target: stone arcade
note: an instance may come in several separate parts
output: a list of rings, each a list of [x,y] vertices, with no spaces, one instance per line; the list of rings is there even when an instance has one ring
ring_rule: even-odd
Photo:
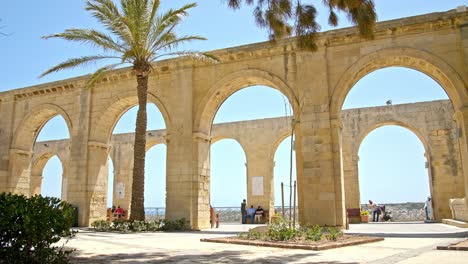
[[[265,85],[279,90],[288,98],[294,110],[298,188],[299,218],[302,223],[344,226],[346,205],[354,206],[359,196],[357,189],[356,150],[367,132],[380,125],[373,112],[367,115],[367,122],[360,127],[344,125],[341,108],[346,95],[356,82],[372,71],[391,66],[407,67],[423,72],[438,82],[448,94],[454,110],[453,117],[446,113],[445,119],[455,120],[455,127],[439,127],[439,120],[426,120],[426,126],[419,131],[413,129],[425,146],[430,169],[432,194],[441,204],[435,206],[440,218],[448,216],[449,210],[443,203],[444,199],[467,197],[468,183],[468,11],[452,10],[447,12],[431,14],[378,23],[375,37],[372,41],[360,38],[353,27],[325,32],[319,36],[317,53],[300,50],[290,38],[274,44],[268,42],[212,51],[222,61],[218,64],[205,64],[181,58],[158,62],[159,75],[152,75],[149,86],[149,101],[156,105],[164,117],[167,130],[162,140],[167,144],[167,218],[174,219],[185,217],[194,229],[207,228],[209,211],[209,150],[217,129],[212,128],[212,121],[222,102],[234,92],[251,85]],[[38,132],[49,119],[58,114],[64,118],[70,132],[69,152],[64,173],[66,180],[66,200],[79,207],[79,223],[84,226],[106,214],[107,158],[110,153],[118,150],[111,148],[111,133],[120,116],[136,103],[135,81],[127,68],[113,72],[91,90],[84,88],[86,76],[0,93],[0,190],[30,195],[37,192],[40,171],[33,165],[34,145]],[[254,176],[263,175],[264,194],[272,192],[266,178],[272,176],[273,162],[264,159],[265,152],[247,156],[248,186]],[[413,128],[420,125],[395,119],[387,122]],[[356,145],[345,145],[350,136]],[[264,149],[275,149],[274,141]],[[266,199],[259,197],[261,203],[269,203]],[[251,193],[248,188],[249,198],[256,199]],[[410,116],[406,121],[418,119]]]

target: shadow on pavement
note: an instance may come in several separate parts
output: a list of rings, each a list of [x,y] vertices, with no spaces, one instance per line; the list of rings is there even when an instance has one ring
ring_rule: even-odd
[[[318,252],[308,252],[304,254],[297,254],[285,256],[275,256],[252,259],[250,260],[248,256],[249,252],[247,251],[234,251],[227,250],[208,254],[204,253],[198,254],[181,254],[180,252],[166,253],[157,252],[153,253],[114,254],[98,255],[91,256],[81,255],[79,251],[76,251],[73,255],[72,263],[94,263],[98,264],[103,263],[245,263],[286,263],[300,261],[305,258],[318,255]],[[326,262],[315,262],[318,263],[345,264],[354,264],[357,262],[344,262],[328,261]]]

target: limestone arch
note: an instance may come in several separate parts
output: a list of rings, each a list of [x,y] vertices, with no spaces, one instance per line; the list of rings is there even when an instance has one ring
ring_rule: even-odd
[[[147,152],[152,148],[157,146],[158,145],[165,145],[167,146],[166,142],[164,140],[160,140],[156,139],[157,140],[147,140],[147,143],[145,148],[145,152]]]
[[[279,146],[284,140],[290,136],[291,136],[291,131],[285,131],[276,138],[272,146],[272,149],[270,153],[270,157],[273,161]]]
[[[285,81],[271,73],[260,69],[246,69],[233,72],[221,78],[214,83],[199,103],[195,113],[194,124],[194,130],[209,135],[211,131],[212,124],[216,114],[223,103],[234,93],[244,88],[256,85],[264,85],[277,90],[285,95],[293,109],[293,113],[295,116],[298,112],[299,106],[299,99],[294,91]]]
[[[65,161],[64,157],[57,153],[49,152],[45,152],[32,161],[32,165],[31,172],[32,177],[37,177],[41,176],[41,178],[35,181],[31,181],[31,194],[41,194],[43,177],[42,175],[45,167],[52,157],[56,156],[59,160],[62,167],[62,177],[61,196],[63,199],[66,189],[64,177],[66,174],[66,167],[64,161]]]
[[[391,119],[393,120],[388,120],[376,122],[372,124],[368,127],[358,134],[355,146],[353,150],[353,155],[357,156],[361,145],[365,138],[372,132],[377,129],[381,127],[394,125],[405,128],[411,132],[416,135],[423,145],[426,153],[430,153],[431,151],[430,145],[428,142],[429,139],[424,136],[417,128],[403,121],[397,120]]]
[[[219,135],[214,137],[213,137],[210,142],[211,146],[218,142],[222,141],[223,140],[232,140],[236,141],[236,142],[241,148],[244,154],[246,161],[248,160],[248,154],[244,145],[240,139],[233,137],[221,135]]]
[[[130,92],[120,93],[113,97],[112,102],[107,105],[99,118],[94,121],[91,130],[90,140],[106,144],[111,140],[113,130],[116,125],[122,116],[126,112],[131,108],[138,105],[138,99],[136,91],[128,91]],[[169,130],[171,122],[169,113],[163,102],[156,96],[149,92],[148,93],[148,103],[154,103],[161,113],[165,122],[166,130]]]
[[[388,120],[384,121],[380,121],[372,124],[358,134],[355,146],[352,150],[352,154],[358,158],[359,150],[365,138],[372,132],[379,128],[387,126],[398,126],[406,129],[415,135],[419,140],[423,146],[425,151],[424,155],[426,159],[426,162],[430,163],[429,157],[431,156],[431,148],[429,142],[428,144],[429,139],[424,136],[417,128],[411,125],[406,122],[397,120]],[[430,167],[427,172],[427,180],[429,188],[430,195],[433,199],[433,203],[441,203],[436,195],[434,195],[433,188],[433,176]],[[359,171],[358,173],[358,181],[360,182]],[[360,190],[360,183],[358,187]],[[436,213],[434,210],[434,216]],[[359,189],[359,193],[361,192]]]
[[[67,125],[68,131],[71,136],[73,126],[70,118],[66,111],[56,105],[52,104],[42,104],[32,109],[29,113],[21,122],[15,131],[13,140],[12,141],[11,149],[21,150],[26,151],[32,151],[32,149],[39,133],[45,124],[52,118],[58,115],[61,115]]]
[[[349,92],[360,79],[372,72],[383,68],[397,66],[409,68],[416,70],[425,74],[433,79],[444,89],[453,105],[455,110],[459,109],[468,101],[468,94],[464,82],[458,73],[446,62],[442,59],[428,52],[408,47],[396,47],[394,48],[384,48],[363,56],[346,70],[334,88],[330,103],[331,118],[336,118],[338,117],[345,99]]]

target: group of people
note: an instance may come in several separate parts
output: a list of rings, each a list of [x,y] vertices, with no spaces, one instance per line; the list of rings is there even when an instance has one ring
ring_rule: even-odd
[[[122,218],[122,217],[124,213],[124,209],[119,206],[115,207],[115,205],[113,205],[111,209],[111,211],[113,215],[113,217],[118,219]]]
[[[262,217],[264,217],[265,212],[261,206],[258,206],[256,210],[252,204],[247,210],[247,206],[245,198],[241,204],[242,224],[247,224],[247,220],[250,216],[251,222],[251,224],[258,223],[262,222],[261,221]]]
[[[382,220],[387,221],[391,219],[390,215],[385,210],[385,205],[380,206],[376,203],[371,200],[369,200],[368,209],[370,209],[372,214],[372,221],[375,222],[379,222],[380,215],[382,214]],[[430,198],[429,196],[426,201],[424,206],[425,216],[425,221],[428,222],[433,221],[432,204],[431,196]]]

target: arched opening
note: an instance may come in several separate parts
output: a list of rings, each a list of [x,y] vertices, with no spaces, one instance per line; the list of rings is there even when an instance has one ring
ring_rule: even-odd
[[[210,152],[211,158],[211,170],[210,193],[210,205],[215,208],[217,212],[226,212],[226,215],[220,218],[224,222],[240,222],[242,217],[238,214],[231,215],[227,214],[230,210],[238,211],[242,199],[247,199],[247,181],[246,156],[242,146],[236,140],[230,139],[224,139],[212,143]]]
[[[419,72],[417,65],[413,65],[417,59],[400,61],[407,63],[409,67],[386,67],[370,70],[366,76],[359,73],[361,77],[348,93],[342,105],[341,120],[343,124],[342,137],[342,161],[344,174],[345,204],[347,209],[362,207],[361,202],[371,200],[389,205],[395,216],[394,220],[424,220],[421,215],[428,194],[432,196],[433,217],[439,220],[450,215],[448,204],[449,197],[458,195],[464,191],[456,183],[463,179],[460,165],[461,157],[456,134],[457,126],[453,120],[454,110],[452,102],[446,92],[454,93],[453,86],[447,90],[438,83],[451,84],[447,79],[441,80],[437,79],[441,72],[427,76],[431,66],[420,61],[421,65],[426,65]],[[427,169],[424,182],[418,180],[416,186],[427,186],[410,191],[397,186],[405,186],[405,179],[394,175],[388,180],[385,171],[392,171],[396,167],[405,169],[406,173],[398,172],[406,175],[414,173],[424,165]],[[380,162],[362,161],[363,157],[375,156],[376,150],[383,151],[399,145],[407,147],[404,154],[392,155],[391,159],[382,157],[388,167],[380,167],[380,172],[372,171],[371,167]],[[375,140],[372,147],[368,147],[366,142],[361,149],[359,143],[372,131],[379,127],[370,137],[378,134],[379,140]],[[367,197],[377,194],[368,187],[378,185],[379,194],[388,193],[381,201]],[[417,217],[400,217],[406,211],[408,206],[420,209],[414,211]],[[418,140],[407,130],[387,125],[398,125],[409,129],[417,135]],[[407,163],[408,154],[414,155],[413,162]],[[378,174],[383,177],[360,175],[369,173]],[[400,133],[396,141],[391,138],[396,133]],[[422,154],[420,153],[422,141],[425,147]],[[392,185],[384,184],[387,180],[391,181]],[[408,164],[405,168],[396,164]],[[377,177],[381,183],[374,182]],[[393,190],[401,190],[392,194]],[[427,185],[431,188],[430,194]],[[375,63],[379,66],[379,60]],[[409,191],[413,196],[409,196]]]
[[[40,183],[40,195],[47,197],[53,197],[63,199],[63,194],[62,190],[63,190],[62,183],[63,167],[62,163],[58,157],[55,155],[48,159],[43,167],[42,174],[42,180]]]
[[[278,187],[274,186],[274,162],[273,158],[277,145],[277,139],[290,129],[290,121],[292,113],[292,108],[288,100],[282,92],[269,86],[259,85],[248,85],[240,86],[225,95],[224,99],[219,101],[211,130],[210,168],[211,174],[210,203],[215,207],[215,211],[221,211],[220,220],[227,222],[240,222],[241,216],[239,212],[241,201],[246,198],[247,208],[253,206],[258,209],[258,205],[272,214],[274,209],[274,189]],[[232,211],[229,215],[227,211]],[[262,222],[266,220],[264,216]],[[219,141],[223,139],[232,139]]]
[[[146,218],[148,220],[164,219],[165,215],[166,197],[166,158],[167,148],[165,144],[157,144],[151,147],[150,147],[146,154],[145,167],[145,185],[144,202]]]
[[[31,174],[31,195],[40,193],[42,196],[55,197],[63,200],[67,200],[67,176],[64,170],[65,167],[63,163],[67,161],[69,157],[69,152],[68,148],[70,139],[67,123],[61,115],[57,115],[51,118],[43,125],[38,134],[33,149],[34,154],[33,158]],[[58,155],[51,154],[56,152]]]
[[[166,150],[165,145],[155,145],[163,142],[165,133],[165,120],[162,113],[156,105],[152,103],[147,103],[147,150],[145,162],[145,189],[143,190],[145,202],[145,211],[149,214],[148,219],[152,218],[153,212],[155,207],[165,207],[165,198],[166,192],[165,188]],[[131,201],[133,166],[133,150],[135,125],[138,106],[133,106],[128,106],[116,122],[112,133],[111,142],[111,153],[114,170],[113,186],[108,182],[108,193],[111,193],[110,189],[113,188],[114,198],[113,205],[120,206],[129,212]],[[159,214],[165,211],[160,209]]]
[[[358,154],[359,158],[359,178],[360,198],[361,204],[366,204],[370,199],[377,203],[386,205],[386,211],[391,213],[392,220],[401,222],[414,221],[424,221],[425,217],[423,208],[426,198],[431,196],[430,180],[427,166],[426,154],[426,150],[420,139],[412,132],[408,129],[398,126],[390,125],[377,128],[368,134],[360,145]]]
[[[283,206],[284,208],[284,217],[288,220],[290,213],[289,206],[294,207],[294,197],[290,195],[294,192],[294,183],[296,180],[296,187],[297,189],[296,165],[296,157],[295,152],[293,147],[292,149],[293,153],[291,161],[291,136],[288,136],[281,141],[278,146],[275,152],[274,157],[275,164],[274,173],[274,202],[275,208],[280,215],[283,215]],[[297,210],[297,195],[296,191],[296,209]],[[290,171],[291,164],[293,169],[294,170]],[[296,218],[298,215],[296,211]],[[283,189],[280,187],[283,186]]]

